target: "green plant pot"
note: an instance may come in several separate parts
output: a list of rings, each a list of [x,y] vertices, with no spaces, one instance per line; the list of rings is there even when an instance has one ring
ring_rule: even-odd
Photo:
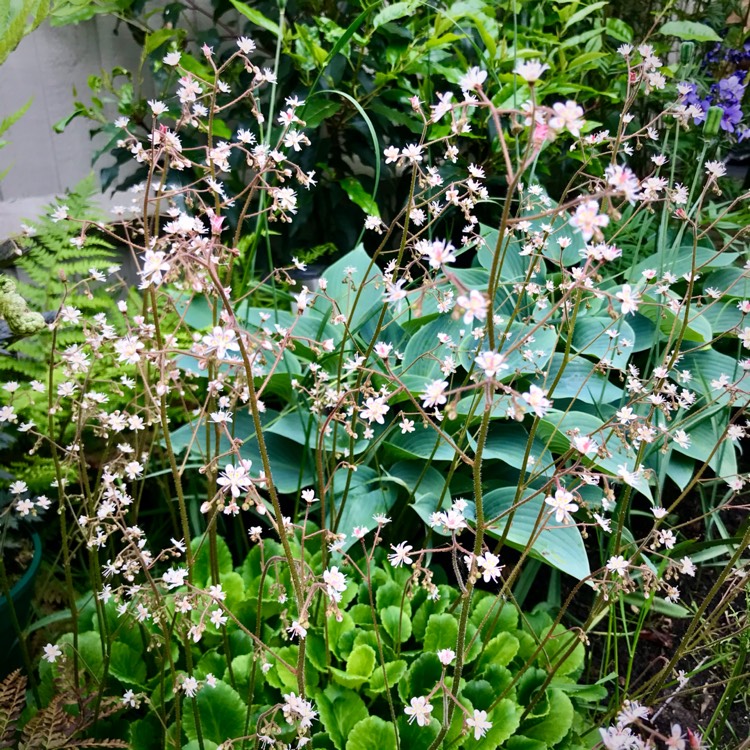
[[[33,547],[33,557],[29,566],[21,577],[11,589],[10,594],[18,621],[22,628],[26,625],[30,613],[34,580],[38,572],[42,558],[42,545],[38,533],[32,532],[31,536]],[[12,622],[9,604],[5,596],[0,594],[0,644],[2,644],[2,653],[0,653],[0,677],[21,665],[21,652],[19,647],[18,638]]]

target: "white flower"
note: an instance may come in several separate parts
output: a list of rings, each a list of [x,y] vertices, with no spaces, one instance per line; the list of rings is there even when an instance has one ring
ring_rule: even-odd
[[[323,579],[326,586],[326,592],[332,600],[337,602],[341,600],[341,594],[345,591],[347,584],[345,575],[339,571],[338,566],[334,566],[329,569],[325,570],[323,574]]]
[[[256,49],[256,45],[254,41],[250,39],[243,36],[237,40],[237,45],[242,53],[246,55],[251,53]]]
[[[623,577],[629,567],[629,563],[623,556],[619,555],[610,558],[606,565],[606,569],[617,574],[622,577]]]
[[[374,421],[380,424],[384,424],[384,417],[390,409],[386,401],[387,397],[383,396],[375,397],[368,397],[365,402],[365,408],[360,411],[360,416],[370,424]]]
[[[567,524],[573,523],[570,514],[578,510],[579,506],[574,502],[575,496],[569,491],[562,488],[558,488],[553,496],[546,496],[545,503],[549,505],[554,513],[556,522]]]
[[[395,551],[388,555],[389,562],[395,567],[400,567],[402,564],[411,565],[413,560],[408,554],[413,550],[413,546],[409,545],[404,542],[402,542],[395,546],[391,544],[391,548]]]
[[[620,292],[617,292],[615,296],[621,303],[621,310],[622,314],[634,314],[638,309],[641,299],[640,294],[632,289],[629,284],[624,284]]]
[[[50,663],[55,663],[58,658],[62,656],[62,652],[61,648],[57,645],[51,643],[47,643],[43,648],[44,652],[43,658]]]
[[[422,161],[422,147],[416,144],[409,144],[402,149],[401,155],[409,160],[410,162],[415,163]]]
[[[575,213],[570,220],[570,224],[580,230],[584,240],[588,242],[599,229],[608,225],[609,221],[609,217],[605,214],[599,214],[599,203],[595,200],[587,200],[578,206]]]
[[[505,362],[505,357],[501,354],[490,351],[486,351],[481,353],[475,358],[475,362],[480,369],[482,369],[487,378],[493,378],[503,371],[510,368]]]
[[[287,628],[287,631],[292,638],[296,636],[301,639],[305,638],[307,634],[307,630],[296,620],[294,620],[291,626]]]
[[[128,335],[115,341],[114,345],[114,349],[118,356],[118,361],[130,364],[137,364],[140,360],[141,356],[140,351],[144,348],[144,344],[135,336]]]
[[[516,74],[528,83],[535,83],[545,71],[550,69],[548,64],[542,64],[538,58],[524,62],[518,62],[514,71]]]
[[[224,615],[221,609],[217,608],[212,611],[210,616],[210,620],[213,625],[218,628],[226,624],[228,617]]]
[[[203,342],[206,347],[206,353],[216,351],[216,356],[220,359],[224,359],[229,351],[239,351],[239,345],[235,331],[230,328],[224,328],[220,326],[216,326],[211,333],[203,336]]]
[[[499,558],[495,555],[487,551],[485,554],[477,557],[477,564],[485,582],[489,582],[491,579],[494,583],[500,574],[503,566],[499,565]]]
[[[154,116],[158,117],[160,115],[167,111],[167,106],[163,102],[156,100],[148,100],[148,103]]]
[[[416,249],[421,253],[422,257],[428,259],[430,267],[434,269],[439,269],[443,264],[455,262],[454,247],[450,242],[443,240],[438,240],[430,241],[426,240],[417,243]]]
[[[408,721],[411,723],[416,719],[418,726],[423,727],[430,723],[430,717],[433,707],[424,696],[411,698],[410,706],[405,707],[404,711],[406,715],[410,717]]]
[[[475,319],[482,321],[486,320],[487,315],[488,301],[482,293],[476,290],[471,290],[469,295],[460,295],[456,300],[457,305],[464,309],[463,321],[467,326]]]
[[[138,478],[142,474],[143,470],[143,465],[138,462],[134,460],[129,462],[125,465],[124,470],[128,479],[132,481]]]
[[[583,109],[573,101],[569,100],[564,104],[559,102],[553,104],[554,115],[549,121],[549,127],[558,132],[567,129],[570,134],[577,138],[580,134],[580,131],[584,124],[583,115]]]
[[[491,722],[487,721],[487,712],[483,710],[477,710],[475,709],[472,716],[466,719],[466,723],[469,728],[473,728],[475,741],[481,739],[492,726]]]
[[[140,272],[142,279],[142,283],[141,288],[145,288],[152,284],[158,285],[162,282],[164,274],[170,270],[170,263],[165,260],[165,253],[160,251],[158,252],[147,250],[144,255],[143,266]]]
[[[182,54],[178,51],[174,51],[169,53],[163,57],[162,61],[165,65],[174,66],[178,65]]]
[[[230,492],[233,497],[239,497],[241,493],[249,490],[251,482],[245,467],[241,465],[236,467],[232,464],[227,464],[222,472],[217,479],[217,483],[226,491]]]
[[[460,78],[459,85],[463,92],[469,91],[481,86],[487,78],[487,72],[475,66],[469,69],[465,75]]]
[[[426,389],[421,397],[424,407],[428,408],[435,407],[447,403],[447,398],[445,392],[449,385],[448,381],[436,380],[428,384]]]
[[[719,161],[706,161],[704,166],[706,174],[711,178],[716,179],[725,175],[726,175],[726,163]]]
[[[438,658],[443,666],[448,666],[452,663],[456,656],[455,651],[449,648],[444,649],[440,649],[437,653]]]
[[[187,677],[183,677],[181,687],[187,697],[194,698],[198,691],[199,685],[198,681],[192,675]]]
[[[685,556],[679,562],[679,572],[684,575],[687,575],[691,577],[694,577],[696,573],[696,566],[689,557]]]
[[[551,406],[552,402],[546,398],[546,392],[532,383],[528,392],[521,394],[521,396],[532,409],[537,417],[544,417]]]

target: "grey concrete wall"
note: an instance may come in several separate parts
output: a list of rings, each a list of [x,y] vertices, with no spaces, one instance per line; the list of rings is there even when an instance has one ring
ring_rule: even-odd
[[[11,165],[10,172],[0,184],[0,241],[19,230],[22,219],[31,219],[57,195],[75,184],[92,171],[91,158],[97,145],[89,137],[90,124],[79,117],[61,134],[54,133],[52,126],[73,111],[73,86],[83,102],[89,99],[88,77],[118,65],[134,71],[139,65],[139,51],[127,29],[121,25],[116,35],[114,19],[106,17],[99,17],[80,25],[52,28],[45,24],[26,37],[0,68],[0,117],[8,116],[33,97],[32,104],[24,117],[3,136],[9,143],[0,153],[0,172]],[[122,198],[109,199],[103,196],[102,204],[107,206],[123,202]],[[99,161],[97,169],[107,165],[107,161]]]

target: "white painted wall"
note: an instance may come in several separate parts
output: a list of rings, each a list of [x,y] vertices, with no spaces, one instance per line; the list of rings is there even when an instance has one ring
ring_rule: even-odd
[[[26,37],[0,68],[0,117],[8,116],[33,97],[29,111],[3,137],[10,143],[0,151],[0,172],[12,164],[9,174],[0,183],[0,242],[18,231],[22,220],[34,218],[45,205],[92,171],[91,158],[97,145],[89,137],[89,123],[81,118],[74,120],[62,134],[54,133],[52,126],[73,111],[73,86],[83,102],[89,99],[88,77],[118,65],[134,71],[139,65],[139,51],[128,30],[122,24],[116,35],[114,19],[102,16],[80,25],[53,28],[45,24]],[[102,205],[108,206],[123,202],[122,197],[113,199],[103,196]],[[96,170],[108,164],[102,159],[96,166]]]

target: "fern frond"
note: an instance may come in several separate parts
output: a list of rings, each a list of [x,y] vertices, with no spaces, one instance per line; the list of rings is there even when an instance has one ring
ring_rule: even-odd
[[[0,748],[9,748],[15,746],[16,723],[25,705],[25,694],[27,679],[19,670],[15,670],[0,683]]]

